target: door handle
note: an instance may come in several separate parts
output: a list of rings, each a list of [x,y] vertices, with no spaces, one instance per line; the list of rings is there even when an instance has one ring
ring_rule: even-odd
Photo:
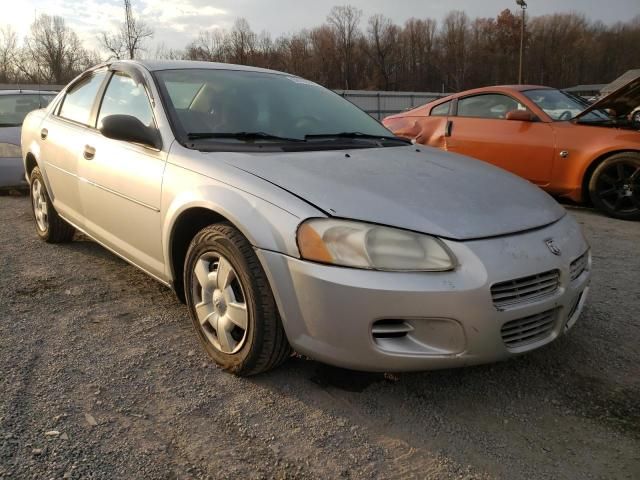
[[[91,160],[94,158],[95,154],[95,148],[88,145],[85,145],[83,155],[86,160]]]
[[[453,125],[453,122],[450,120],[448,120],[445,126],[445,131],[444,136],[447,137],[451,137]]]
[[[48,130],[46,128],[42,128],[40,134],[42,140],[46,139],[48,135]]]

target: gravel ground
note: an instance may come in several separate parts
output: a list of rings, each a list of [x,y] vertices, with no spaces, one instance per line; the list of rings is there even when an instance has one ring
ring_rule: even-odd
[[[366,374],[331,368],[304,358],[293,358],[277,371],[243,380],[218,370],[205,356],[191,330],[186,308],[177,302],[171,292],[83,236],[68,245],[47,245],[36,237],[27,198],[0,196],[0,478],[73,478],[102,479],[127,478],[373,478],[640,479],[640,255],[640,224],[612,220],[585,209],[571,209],[588,234],[594,253],[593,289],[585,313],[570,335],[532,354],[499,364],[456,370],[406,374]]]

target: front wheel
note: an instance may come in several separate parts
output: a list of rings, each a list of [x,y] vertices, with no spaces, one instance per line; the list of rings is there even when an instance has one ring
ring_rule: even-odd
[[[267,278],[250,244],[240,232],[229,224],[216,224],[202,229],[193,239],[187,253],[184,271],[185,294],[194,328],[203,346],[212,359],[223,368],[239,376],[253,375],[274,368],[288,358],[290,350]]]
[[[35,167],[31,173],[30,178],[30,197],[38,236],[45,241],[49,243],[62,243],[72,241],[76,229],[59,216],[52,203],[45,185],[42,174],[39,167]]]
[[[626,220],[640,220],[640,154],[632,151],[613,155],[600,164],[595,170],[589,182],[589,192],[591,200],[595,206],[609,216]]]

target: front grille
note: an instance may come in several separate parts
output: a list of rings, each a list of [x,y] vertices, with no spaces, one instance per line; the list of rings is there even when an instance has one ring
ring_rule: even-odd
[[[571,282],[575,280],[586,270],[588,262],[588,252],[585,252],[584,254],[573,261],[570,265],[570,274]]]
[[[499,307],[524,302],[551,294],[556,291],[559,285],[559,277],[560,275],[558,270],[552,270],[543,273],[494,284],[491,288],[491,292],[494,304]]]
[[[501,331],[502,337],[505,344],[508,348],[518,348],[538,341],[544,339],[550,335],[554,327],[556,316],[556,310],[548,310],[548,311],[508,322],[503,325]]]

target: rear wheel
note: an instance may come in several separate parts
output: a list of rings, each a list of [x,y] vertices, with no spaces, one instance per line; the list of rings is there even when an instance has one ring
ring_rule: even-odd
[[[640,153],[632,152],[626,152],[610,156],[596,168],[589,182],[589,192],[591,200],[595,206],[609,216],[616,218],[628,220],[640,220]]]
[[[291,353],[266,276],[250,244],[240,232],[229,224],[217,224],[202,229],[193,239],[187,253],[184,272],[185,295],[195,330],[206,351],[217,364],[236,375],[245,376],[256,374],[274,368],[287,359]]]
[[[36,225],[36,230],[40,238],[49,243],[62,243],[72,241],[76,229],[59,216],[52,203],[45,185],[40,169],[36,166],[32,172],[30,178],[30,195],[33,213]]]

